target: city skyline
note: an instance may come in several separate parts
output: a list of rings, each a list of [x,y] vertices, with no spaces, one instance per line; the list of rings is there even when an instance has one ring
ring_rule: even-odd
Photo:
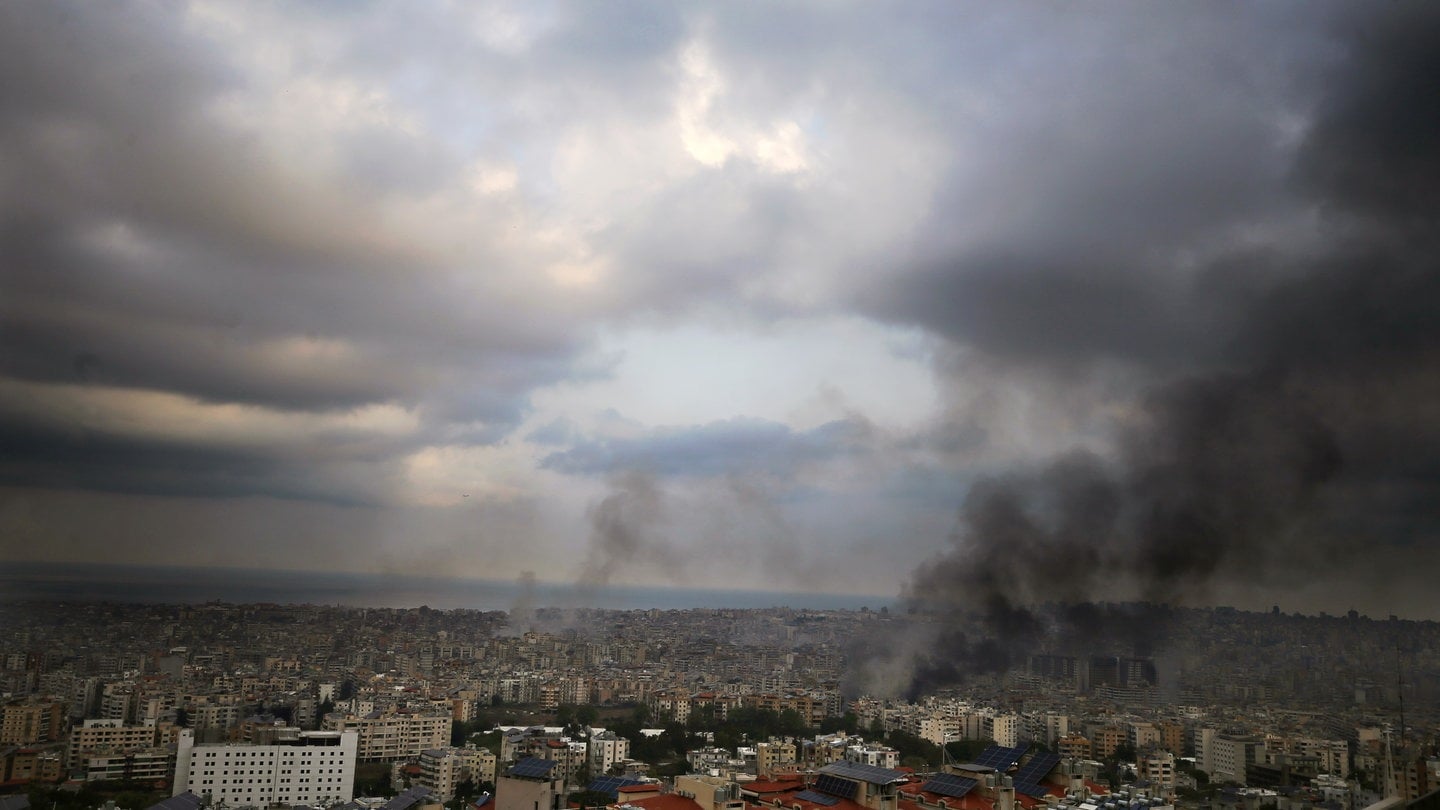
[[[1047,601],[1136,601],[1440,619],[1433,589],[1440,557],[1439,254],[1440,116],[1425,79],[1440,74],[1440,22],[1430,7],[1286,3],[1224,10],[1202,5],[972,6],[565,4],[298,6],[64,2],[0,8],[0,150],[0,561],[316,571],[574,584],[578,593],[622,585],[847,594],[989,608]]]

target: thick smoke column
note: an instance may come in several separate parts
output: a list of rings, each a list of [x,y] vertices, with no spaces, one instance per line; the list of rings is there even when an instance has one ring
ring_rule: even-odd
[[[508,621],[505,630],[500,635],[518,637],[535,628],[536,622],[536,574],[532,571],[526,570],[521,572],[517,582],[517,597],[508,612]]]
[[[622,567],[628,565],[659,565],[669,568],[676,562],[676,555],[662,533],[667,520],[664,495],[652,476],[637,472],[630,472],[617,476],[612,482],[612,492],[590,510],[591,534],[589,549],[579,576],[579,587],[607,585]]]
[[[1440,266],[1440,96],[1440,29],[1427,9],[1422,20],[1363,18],[1350,34],[1351,49],[1298,154],[1292,178],[1325,218],[1325,243],[1313,253],[1254,268],[1257,282],[1231,292],[1239,326],[1220,347],[1197,347],[1196,355],[1223,359],[1153,385],[1121,430],[1114,455],[1072,454],[1037,470],[993,477],[975,484],[965,500],[951,550],[918,570],[905,594],[912,604],[948,612],[951,618],[913,639],[898,638],[860,658],[857,684],[880,691],[920,692],[974,673],[1008,668],[1038,646],[1083,648],[1103,641],[1145,651],[1164,642],[1166,606],[1201,600],[1221,583],[1231,592],[1354,562],[1374,547],[1434,548],[1440,541]],[[1387,572],[1356,566],[1356,587],[1376,587]],[[1094,602],[1127,600],[1148,603],[1148,608],[1095,606]]]

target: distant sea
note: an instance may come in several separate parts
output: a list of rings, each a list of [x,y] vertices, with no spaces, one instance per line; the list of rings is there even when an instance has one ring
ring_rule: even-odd
[[[424,605],[439,609],[510,610],[521,605],[531,608],[671,609],[792,607],[797,609],[838,610],[878,609],[892,601],[885,597],[866,595],[551,583],[477,579],[473,580],[407,575],[217,568],[195,568],[23,562],[0,562],[0,602],[37,600],[60,602],[200,603],[209,602],[338,605],[360,607],[412,608]]]

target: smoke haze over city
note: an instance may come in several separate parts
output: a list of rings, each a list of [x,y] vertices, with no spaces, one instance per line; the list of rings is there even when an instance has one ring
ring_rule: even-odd
[[[972,614],[1022,640],[1048,632],[1027,605],[1131,601],[1440,618],[1440,258],[1440,14],[1421,4],[1120,5],[492,4],[271,5],[213,2],[0,5],[0,439],[0,562],[100,563],[470,577],[604,589],[628,585],[857,594]]]

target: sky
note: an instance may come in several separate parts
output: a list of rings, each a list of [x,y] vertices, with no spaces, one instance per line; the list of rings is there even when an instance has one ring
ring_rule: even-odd
[[[1440,20],[1426,4],[1206,3],[391,3],[57,2],[0,4],[0,451],[0,560],[294,569],[911,596],[1004,592],[1015,599],[1127,599],[1440,617],[1432,589],[1440,569],[1440,111]]]

